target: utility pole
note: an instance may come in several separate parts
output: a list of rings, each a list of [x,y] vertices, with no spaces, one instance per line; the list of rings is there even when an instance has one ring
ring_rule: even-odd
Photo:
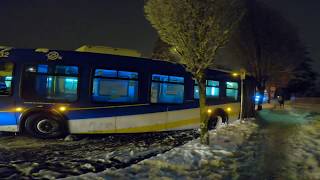
[[[243,119],[243,115],[244,101],[244,82],[246,74],[244,69],[242,69],[240,70],[241,86],[241,97],[240,102],[241,100],[240,105],[241,103],[240,107],[241,105],[240,110],[240,121],[244,120]]]

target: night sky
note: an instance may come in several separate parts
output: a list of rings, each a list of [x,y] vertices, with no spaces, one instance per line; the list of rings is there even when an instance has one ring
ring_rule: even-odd
[[[156,32],[145,18],[143,8],[144,0],[0,0],[0,15],[1,19],[0,32],[0,45],[4,45],[16,47],[29,48],[41,47],[59,49],[73,50],[85,44],[92,45],[102,45],[123,48],[135,49],[147,55],[152,51],[156,37]]]
[[[43,47],[47,48],[73,50],[85,44],[92,45],[103,45],[122,48],[126,48],[138,50],[146,56],[150,55],[157,37],[156,33],[144,17],[143,6],[144,0],[107,0],[109,1],[96,0],[0,0],[0,15],[1,19],[0,32],[0,45],[24,48],[30,48]],[[301,37],[309,48],[316,65],[315,69],[320,71],[320,22],[320,0],[262,0],[279,11],[298,28]]]
[[[320,0],[262,0],[272,7],[277,10],[295,26],[298,28],[301,38],[305,43],[308,49],[309,50],[314,61],[314,68],[319,74],[320,70]]]

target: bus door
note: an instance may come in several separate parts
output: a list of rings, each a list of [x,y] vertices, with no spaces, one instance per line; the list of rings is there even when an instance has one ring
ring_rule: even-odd
[[[9,62],[0,62],[0,131],[12,131],[12,128],[16,129],[15,105],[15,101],[14,101],[12,88],[13,72],[14,67],[13,63]]]

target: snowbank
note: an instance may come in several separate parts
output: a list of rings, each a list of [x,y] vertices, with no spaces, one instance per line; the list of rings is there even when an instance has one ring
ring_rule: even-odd
[[[230,161],[230,157],[234,156],[239,146],[248,139],[252,132],[257,129],[257,125],[251,121],[240,123],[240,121],[236,121],[235,123],[227,126],[222,126],[216,130],[210,131],[210,145],[207,146],[200,144],[199,138],[191,141],[184,145],[173,149],[164,153],[142,161],[137,164],[131,166],[123,169],[108,169],[103,172],[95,174],[96,173],[90,173],[76,177],[70,177],[65,179],[147,179],[157,179],[162,178],[185,179],[186,177],[193,178],[201,178],[218,179],[229,176],[237,176],[231,173],[235,171],[235,168]]]

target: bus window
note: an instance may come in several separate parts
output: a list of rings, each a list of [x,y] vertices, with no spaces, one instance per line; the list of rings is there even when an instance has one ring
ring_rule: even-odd
[[[13,65],[12,63],[0,62],[0,96],[7,96],[11,95],[12,91],[11,89],[12,85],[12,79],[13,69]]]
[[[184,77],[170,76],[155,74],[152,75],[151,96],[151,103],[183,103],[184,97]]]
[[[93,101],[98,102],[107,102],[132,103],[138,101],[138,72],[119,71],[115,70],[95,69],[95,76],[93,82],[93,86],[92,93]]]
[[[78,66],[61,66],[63,65],[55,66],[49,66],[44,64],[35,65],[27,66],[25,69],[23,81],[22,96],[27,100],[37,101],[38,100],[66,101],[69,102],[76,101],[78,96]]]
[[[55,67],[55,73],[58,74],[69,75],[73,75],[77,76],[78,74],[78,67],[76,66],[59,66],[61,65]]]
[[[206,80],[206,98],[218,98],[219,96],[219,81],[210,80]],[[199,88],[196,81],[195,81],[194,92],[194,97],[195,99],[199,99]]]
[[[236,82],[226,82],[226,97],[236,101],[237,99],[238,101],[238,83]]]

